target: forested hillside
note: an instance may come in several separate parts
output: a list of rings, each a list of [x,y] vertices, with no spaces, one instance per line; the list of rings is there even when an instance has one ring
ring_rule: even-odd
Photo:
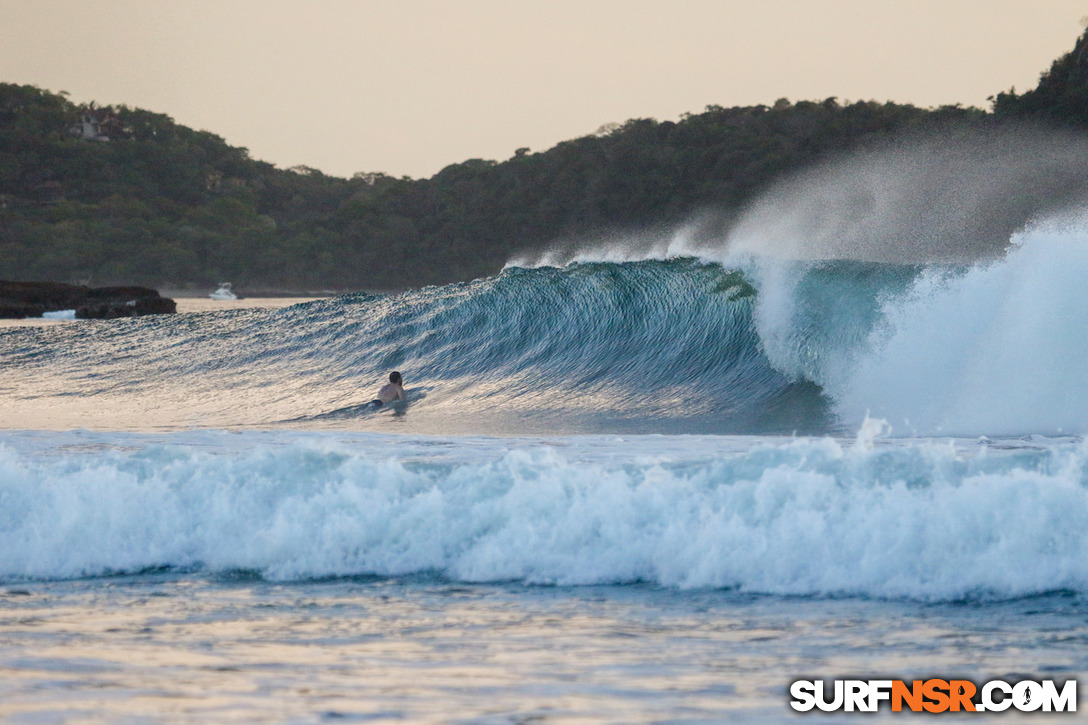
[[[997,94],[993,99],[994,114],[1000,118],[1029,118],[1060,126],[1088,129],[1088,31],[1077,42],[1073,50],[1055,61],[1049,70],[1043,73],[1036,88],[1023,94],[1017,94],[1014,89]]]
[[[1064,125],[1088,126],[1088,51],[1083,37],[1072,53],[1056,61],[1033,92],[996,94],[993,112],[955,107],[928,110],[895,103],[777,102],[771,106],[707,109],[672,123],[638,118],[535,154],[523,149],[504,162],[471,160],[449,166],[428,180],[396,179],[380,173],[361,173],[350,179],[333,178],[303,166],[282,171],[210,133],[190,130],[164,115],[138,109],[77,106],[62,95],[28,86],[0,84],[0,279],[167,286],[210,285],[229,279],[239,288],[338,289],[388,289],[469,279],[495,273],[511,256],[542,248],[552,242],[676,222],[709,208],[726,220],[747,200],[783,174],[833,154],[907,131],[998,123],[1027,117]]]

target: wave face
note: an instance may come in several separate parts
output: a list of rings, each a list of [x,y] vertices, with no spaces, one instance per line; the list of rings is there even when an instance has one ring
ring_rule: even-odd
[[[564,267],[510,268],[495,278],[392,296],[345,296],[277,310],[261,309],[0,329],[0,368],[9,428],[175,429],[193,427],[293,425],[369,429],[397,422],[405,433],[716,433],[739,434],[843,433],[870,416],[887,419],[900,434],[961,436],[1088,433],[1088,301],[1082,290],[1088,274],[1088,221],[1068,217],[1015,234],[1004,257],[970,264],[899,264],[842,260],[802,261],[740,255],[722,261],[685,259],[574,263]],[[402,370],[413,401],[408,410],[372,412],[364,405],[392,369]]]
[[[1088,592],[1088,449],[1083,443],[1050,439],[1000,444],[880,440],[880,424],[869,422],[853,442],[828,438],[764,439],[757,445],[729,436],[569,437],[557,442],[483,437],[470,446],[458,438],[283,432],[136,434],[0,434],[0,581],[98,576],[163,569],[234,576],[242,572],[280,581],[328,577],[434,575],[465,582],[513,581],[564,585],[650,583],[681,588],[726,588],[777,594],[889,597],[938,601],[1017,597],[1055,591]]]
[[[510,269],[495,278],[392,296],[352,295],[274,310],[254,310],[140,319],[121,324],[80,324],[11,330],[0,335],[1,370],[8,378],[23,427],[87,427],[130,428],[291,424],[364,427],[384,420],[361,405],[372,398],[387,371],[401,369],[414,402],[401,422],[410,430],[440,432],[764,432],[821,431],[829,425],[827,402],[811,382],[791,380],[773,368],[763,354],[752,318],[754,292],[741,273],[689,260],[613,264],[582,264],[564,268]],[[39,426],[25,422],[53,415]]]

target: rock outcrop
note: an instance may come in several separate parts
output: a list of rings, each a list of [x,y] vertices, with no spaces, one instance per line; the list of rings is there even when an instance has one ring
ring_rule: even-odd
[[[46,282],[16,282],[0,281],[0,318],[13,319],[42,316],[46,312],[74,310],[77,318],[96,319],[127,317],[150,314],[167,314],[176,312],[176,303],[171,299],[162,297],[155,289],[135,286],[91,288],[85,286]]]

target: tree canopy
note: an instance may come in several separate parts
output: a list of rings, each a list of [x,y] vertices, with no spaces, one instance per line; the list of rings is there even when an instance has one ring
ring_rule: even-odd
[[[538,251],[554,242],[677,222],[709,208],[726,220],[781,175],[839,153],[911,131],[992,124],[1023,118],[1088,129],[1088,33],[1071,52],[1056,61],[1035,89],[1019,96],[1012,90],[995,95],[992,112],[959,106],[925,109],[894,103],[784,100],[765,106],[727,108],[712,106],[674,122],[636,118],[536,153],[521,147],[505,162],[474,159],[450,165],[429,179],[394,178],[379,172],[362,172],[343,180],[304,166],[282,169],[250,158],[246,149],[232,147],[216,135],[179,126],[170,117],[142,109],[78,106],[64,96],[29,86],[0,84],[0,278],[105,284],[210,285],[229,279],[237,286],[301,289],[389,289],[465,280],[496,273],[510,257]],[[80,130],[83,122],[93,124],[93,136]]]

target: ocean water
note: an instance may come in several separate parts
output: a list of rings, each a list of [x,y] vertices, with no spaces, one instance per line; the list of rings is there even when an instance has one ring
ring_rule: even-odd
[[[495,278],[395,295],[353,295],[273,306],[225,304],[173,315],[109,321],[56,320],[0,327],[0,721],[16,723],[377,722],[782,722],[794,719],[787,690],[796,678],[1083,679],[1088,668],[1088,428],[1088,223],[1068,215],[1023,226],[997,252],[968,259],[869,259],[797,254],[758,255],[738,241],[707,250],[678,235],[654,250],[590,249],[560,264],[515,262]],[[403,371],[410,402],[375,411],[365,405],[391,369]],[[845,723],[864,716],[842,713],[808,718]]]

